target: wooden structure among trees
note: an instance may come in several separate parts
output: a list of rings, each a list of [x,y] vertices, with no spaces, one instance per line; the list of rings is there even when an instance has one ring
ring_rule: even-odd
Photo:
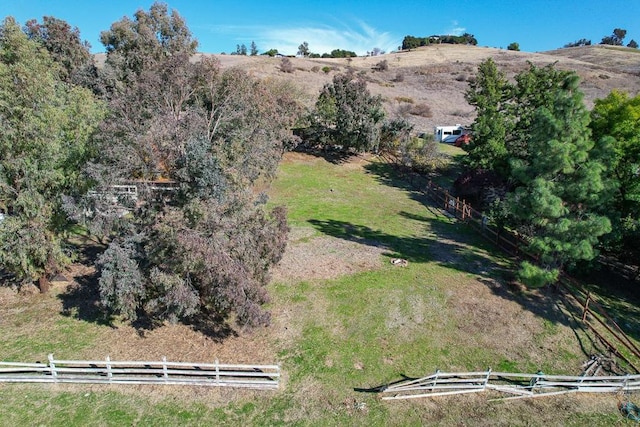
[[[50,353],[47,363],[0,362],[0,382],[75,383],[120,384],[152,384],[236,387],[258,389],[277,389],[279,385],[280,371],[279,365],[244,365],[220,364],[217,359],[214,363],[168,362],[164,356],[161,361],[112,361],[108,356],[103,360],[56,360]]]

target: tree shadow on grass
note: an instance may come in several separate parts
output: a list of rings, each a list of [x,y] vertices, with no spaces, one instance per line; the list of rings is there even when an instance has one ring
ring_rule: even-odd
[[[594,268],[575,272],[574,276],[587,284],[586,289],[596,296],[596,301],[628,335],[632,337],[636,340],[640,340],[640,288],[637,281],[629,278],[624,277],[605,265],[601,265]],[[592,309],[597,308],[592,305]]]
[[[590,283],[587,289],[591,289],[601,296],[600,301],[608,312],[627,334],[640,341],[640,292],[636,281],[626,279],[605,268],[601,269],[582,269],[572,274],[582,277],[583,283]],[[369,173],[374,174],[382,184],[399,188],[406,191],[412,199],[419,202],[436,217],[446,215],[435,205],[433,201],[420,191],[432,180],[438,184],[437,178],[421,176],[412,172],[398,170],[394,165],[387,163],[371,163],[365,167]],[[540,303],[556,307],[557,313],[561,311],[556,302],[561,295],[553,295],[553,288],[527,293],[529,299],[522,299],[525,293],[519,292],[509,298],[516,300],[525,308],[536,314],[540,311]],[[467,229],[469,233],[476,236],[473,245],[484,247],[493,254],[502,254],[502,250],[490,243],[474,230],[461,223],[456,223],[452,239],[457,240],[461,239],[458,231]],[[516,281],[512,273],[510,278],[493,278],[507,285],[511,285]],[[582,329],[581,322],[571,321],[573,327]],[[426,219],[433,230],[433,218]],[[558,316],[544,317],[555,322]],[[451,181],[450,172],[444,180]],[[535,295],[539,295],[534,302],[531,298]],[[541,295],[547,295],[544,299]]]
[[[82,276],[77,276],[74,283],[67,287],[65,291],[57,296],[62,302],[62,309],[61,314],[68,317],[73,317],[77,319],[104,326],[109,326],[113,327],[113,317],[103,310],[100,304],[100,299],[97,273],[93,272]]]
[[[421,191],[434,177],[427,177],[408,172],[404,174],[391,164],[385,163],[370,163],[365,168],[368,172],[375,175],[381,184],[405,190],[412,199],[420,203],[430,212],[431,216],[421,216],[404,212],[399,213],[406,218],[425,223],[425,235],[429,237],[428,244],[422,243],[423,247],[430,246],[430,260],[460,271],[480,275],[478,280],[483,283],[498,297],[516,302],[535,315],[550,321],[568,326],[574,331],[585,355],[590,356],[587,346],[578,335],[578,331],[586,331],[579,320],[563,302],[563,297],[552,287],[534,291],[528,291],[516,280],[514,269],[515,260],[507,256],[498,248],[469,226],[451,218]],[[591,348],[601,348],[601,345],[586,335]],[[412,247],[411,242],[400,245]],[[497,264],[494,259],[500,259],[501,263]],[[451,176],[447,176],[445,180],[450,180]]]
[[[75,277],[75,282],[68,286],[64,292],[57,296],[62,302],[62,315],[105,326],[109,326],[113,327],[113,318],[100,307],[100,298],[97,272],[93,269],[90,269],[85,274]],[[106,247],[84,236],[75,236],[70,243],[74,247],[78,262],[85,266],[95,265],[97,259]]]
[[[420,263],[433,262],[445,267],[476,276],[478,281],[484,284],[498,297],[516,302],[536,315],[547,320],[575,328],[576,324],[562,309],[557,303],[560,296],[551,289],[534,292],[525,292],[521,286],[515,284],[509,260],[495,255],[496,249],[476,235],[468,226],[453,222],[444,216],[437,219],[401,212],[400,214],[412,220],[425,222],[424,236],[395,236],[369,227],[336,220],[308,220],[318,231],[331,236],[367,245],[387,248],[386,256],[405,259],[412,263]]]
[[[348,163],[352,158],[360,156],[358,154],[351,152],[345,151],[341,149],[323,148],[319,148],[303,146],[297,146],[293,151],[295,152],[307,154],[312,156],[321,158],[330,163],[338,165]]]

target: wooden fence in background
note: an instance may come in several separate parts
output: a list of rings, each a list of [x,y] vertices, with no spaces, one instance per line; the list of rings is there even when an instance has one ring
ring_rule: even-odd
[[[607,312],[594,296],[584,291],[582,286],[574,279],[567,275],[562,273],[557,284],[563,294],[566,307],[615,355],[628,365],[629,371],[640,373],[640,350],[633,339],[629,337]],[[490,224],[487,217],[482,213],[474,209],[466,201],[452,195],[447,190],[412,172],[402,168],[397,168],[401,175],[416,189],[427,196],[441,209],[448,215],[464,222],[478,232],[482,236],[513,257],[526,259],[535,263],[539,263],[539,257],[528,250],[528,241],[509,230]],[[623,276],[634,280],[640,277],[640,267],[635,267],[621,272]],[[389,157],[382,157],[390,164],[395,165],[394,160]],[[604,262],[605,266],[612,263]]]
[[[633,339],[629,337],[607,312],[595,296],[582,290],[582,286],[577,281],[566,274],[562,272],[556,285],[564,292],[565,306],[578,316],[584,325],[614,354],[627,364],[631,371],[640,374],[640,349]],[[466,223],[507,253],[517,258],[525,258],[535,263],[539,261],[538,257],[527,250],[528,242],[512,232],[489,224],[486,216],[474,209],[463,200],[450,195],[448,191],[428,181],[423,193],[427,195],[441,208],[450,215]]]
[[[50,353],[47,363],[0,362],[0,382],[75,383],[120,384],[152,384],[236,387],[258,389],[278,389],[281,368],[277,365],[242,365],[220,364],[217,360],[213,363],[169,362],[164,356],[161,361],[113,361],[107,356],[105,360],[56,360]]]

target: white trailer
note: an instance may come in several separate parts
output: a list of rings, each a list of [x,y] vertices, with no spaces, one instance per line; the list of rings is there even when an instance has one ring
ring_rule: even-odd
[[[453,126],[436,126],[434,129],[434,140],[437,142],[453,143],[459,136],[465,133],[468,133],[468,129],[460,124],[457,124]]]

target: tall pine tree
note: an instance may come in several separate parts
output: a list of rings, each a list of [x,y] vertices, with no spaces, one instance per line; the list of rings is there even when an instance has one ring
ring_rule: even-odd
[[[539,257],[538,265],[524,263],[520,272],[523,281],[532,286],[542,286],[555,280],[560,269],[573,265],[576,261],[593,259],[597,253],[594,248],[599,237],[611,231],[610,221],[606,217],[595,214],[594,209],[600,204],[600,195],[604,188],[602,177],[604,166],[592,150],[594,146],[589,127],[589,114],[582,100],[582,93],[578,90],[579,77],[571,73],[564,78],[562,85],[551,87],[552,105],[538,108],[532,117],[530,134],[524,157],[511,159],[512,178],[516,183],[516,190],[506,197],[512,223],[529,238],[531,251]]]
[[[506,106],[509,101],[512,88],[503,73],[498,70],[494,61],[490,57],[479,65],[475,80],[471,82],[465,97],[469,104],[476,107],[477,117],[472,126],[473,130],[473,138],[471,142],[466,148],[469,154],[465,159],[467,166],[473,169],[485,169],[494,171],[504,176],[507,171],[507,151],[505,145],[509,124],[509,118],[506,112]]]

